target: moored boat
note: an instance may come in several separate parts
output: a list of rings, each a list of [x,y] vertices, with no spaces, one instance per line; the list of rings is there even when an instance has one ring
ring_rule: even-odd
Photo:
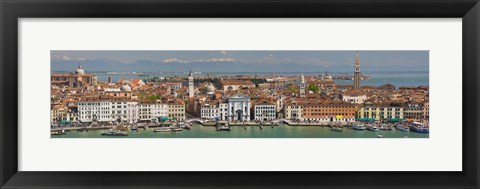
[[[102,132],[101,135],[106,136],[128,136],[128,133],[123,131],[113,130],[109,130],[111,131]]]
[[[358,130],[365,130],[366,128],[363,123],[360,123],[357,122],[353,123],[353,129]]]
[[[332,131],[341,132],[343,131],[341,127],[332,127],[331,129]]]
[[[401,131],[408,132],[410,131],[409,127],[405,125],[400,124],[397,124],[396,123],[395,128]]]
[[[216,125],[216,130],[219,131],[230,131],[230,126],[227,121],[218,121]]]
[[[428,127],[421,123],[417,122],[412,122],[410,126],[410,130],[414,132],[423,133],[429,133],[429,127]]]
[[[183,131],[183,128],[177,127],[173,127],[175,128],[171,128],[171,131]]]
[[[379,131],[378,127],[374,124],[368,124],[367,127],[367,129],[371,131],[376,131],[374,132]]]
[[[65,131],[63,130],[54,130],[56,131],[51,131],[51,135],[61,135],[65,134]]]
[[[171,130],[171,128],[169,127],[160,127],[156,128],[152,131],[157,132],[170,132]]]

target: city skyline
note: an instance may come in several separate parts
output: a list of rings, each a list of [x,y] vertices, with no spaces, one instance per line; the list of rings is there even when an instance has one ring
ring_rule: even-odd
[[[236,51],[70,51],[51,51],[51,71],[68,71],[74,66],[80,64],[86,69],[92,71],[123,71],[182,72],[190,70],[196,72],[308,72],[321,72],[325,71],[336,72],[350,72],[355,61],[355,51]],[[361,51],[360,49],[359,53],[361,57],[360,62],[363,71],[428,71],[429,59],[429,51]]]

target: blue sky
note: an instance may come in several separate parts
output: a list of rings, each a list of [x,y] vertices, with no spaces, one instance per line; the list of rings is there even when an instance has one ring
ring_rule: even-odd
[[[344,72],[353,70],[353,66],[355,58],[355,51],[225,51],[221,50],[215,51],[73,51],[70,50],[66,51],[51,51],[51,69],[54,71],[61,71],[72,70],[71,67],[80,64],[86,69],[92,71],[182,71],[189,70],[206,72],[211,71],[233,72],[238,71],[264,72],[279,71],[291,71],[310,72],[331,71]],[[361,51],[360,49],[359,54],[361,70],[366,71],[428,71],[429,59],[429,51]]]

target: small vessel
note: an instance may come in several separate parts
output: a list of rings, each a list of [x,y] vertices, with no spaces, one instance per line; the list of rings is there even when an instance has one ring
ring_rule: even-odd
[[[365,130],[366,128],[363,123],[359,123],[355,122],[354,124],[353,122],[353,129],[358,130]]]
[[[230,131],[230,126],[227,121],[218,121],[216,125],[216,130],[219,131]]]
[[[377,135],[377,138],[384,138],[384,136],[382,135]]]
[[[377,132],[378,131],[379,131],[378,127],[374,124],[368,124],[367,127],[368,130]]]
[[[331,129],[332,131],[341,132],[343,131],[341,127],[332,127]]]
[[[395,124],[395,128],[401,131],[408,132],[410,131],[409,127],[401,124],[397,124],[396,126]]]
[[[391,126],[385,123],[381,124],[379,124],[378,129],[381,130],[391,130]]]
[[[123,131],[113,130],[109,130],[111,131],[102,132],[101,135],[106,136],[128,136],[128,133]]]
[[[169,127],[159,127],[153,130],[155,132],[170,132],[171,130],[171,128]]]
[[[424,124],[417,122],[412,122],[412,124],[410,126],[410,130],[414,132],[423,133],[429,133],[429,127],[424,125]]]
[[[183,122],[178,122],[177,125],[178,128],[184,128],[185,127],[185,123]]]
[[[177,127],[173,127],[175,128],[171,128],[171,131],[183,131],[183,128]]]
[[[65,131],[63,130],[57,130],[55,131],[51,131],[51,135],[61,135],[65,134]]]

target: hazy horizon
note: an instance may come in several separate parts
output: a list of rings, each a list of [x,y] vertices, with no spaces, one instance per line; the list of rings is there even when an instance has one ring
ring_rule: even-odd
[[[183,72],[191,70],[195,72],[255,72],[259,73],[270,72],[303,72],[307,73],[330,72],[353,72],[355,60],[355,51],[234,51],[115,51],[110,51],[56,50],[51,52],[51,71],[74,71],[79,64],[88,72]],[[400,72],[404,71],[421,72],[427,72],[429,64],[429,51],[359,51],[359,61],[362,72],[373,72],[377,71],[382,72]]]

